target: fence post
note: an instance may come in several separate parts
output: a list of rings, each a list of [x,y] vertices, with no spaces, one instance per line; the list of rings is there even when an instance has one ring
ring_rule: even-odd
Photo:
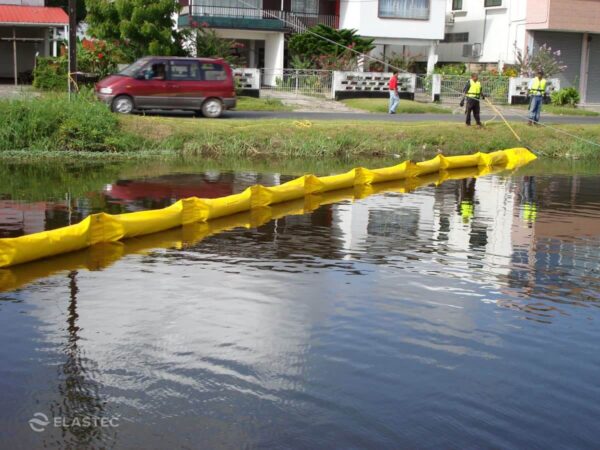
[[[516,78],[514,77],[510,77],[509,80],[508,99],[508,104],[511,105],[514,92],[516,91]]]
[[[432,102],[437,102],[441,101],[441,74],[434,74],[432,75],[431,76],[431,88]]]
[[[295,72],[295,92],[296,96],[298,95],[299,79],[298,69],[296,69]]]

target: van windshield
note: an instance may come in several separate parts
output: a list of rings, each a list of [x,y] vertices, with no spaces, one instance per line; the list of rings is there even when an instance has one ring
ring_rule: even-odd
[[[117,74],[118,75],[130,77],[136,77],[140,72],[143,67],[146,66],[149,60],[145,58],[139,60],[128,66]]]

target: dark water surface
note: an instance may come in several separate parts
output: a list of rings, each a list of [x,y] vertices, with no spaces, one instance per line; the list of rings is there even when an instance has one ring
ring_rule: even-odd
[[[13,272],[1,271],[3,277],[30,276],[30,282],[0,295],[0,448],[291,448],[514,449],[599,448],[600,429],[600,175],[569,175],[559,167],[533,165],[518,172],[424,187],[408,194],[390,193],[323,206],[311,213],[287,216],[254,228],[240,227],[182,244],[184,230],[174,230],[153,250],[126,253],[100,266],[90,251]],[[0,233],[6,238],[75,223],[95,211],[123,212],[162,207],[189,195],[212,197],[238,192],[253,183],[276,184],[288,178],[274,173],[164,170],[99,173],[93,170],[79,178],[65,172],[41,181],[36,168],[6,168],[0,184]],[[95,427],[76,422],[94,418]]]

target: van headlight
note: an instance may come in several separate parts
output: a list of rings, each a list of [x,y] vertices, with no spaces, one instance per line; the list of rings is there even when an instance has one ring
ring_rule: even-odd
[[[112,88],[108,87],[102,87],[104,88],[100,88],[99,92],[102,94],[112,94],[113,91]]]

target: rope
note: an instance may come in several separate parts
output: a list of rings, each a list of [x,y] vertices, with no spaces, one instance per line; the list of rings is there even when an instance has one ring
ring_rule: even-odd
[[[506,125],[514,135],[518,142],[522,142],[521,138],[519,136],[508,122],[504,116],[498,108],[490,102],[486,96],[485,100],[488,105],[500,116]]]
[[[358,55],[391,67],[400,72],[410,74],[410,72],[406,70],[393,65],[388,62],[360,52],[317,33],[309,29],[305,29],[303,32],[308,33],[332,44],[350,51]],[[563,134],[595,146],[600,148],[600,143],[589,140],[549,125],[539,124],[543,126]],[[265,10],[264,13],[272,18],[279,20],[293,27],[297,26],[288,20],[285,19]],[[519,142],[521,142],[521,140],[500,112],[501,117],[503,118],[504,122],[516,137]],[[242,0],[239,2],[251,9],[260,9]],[[463,92],[452,88],[445,88],[456,93],[463,94]],[[519,114],[515,114],[518,116],[529,120],[529,117]],[[416,75],[416,76],[426,81],[426,77]],[[479,102],[480,102],[480,99],[475,99]]]
[[[312,122],[308,120],[304,120],[300,121],[301,120],[297,120],[293,122],[294,125],[299,128],[308,128],[312,127]]]

